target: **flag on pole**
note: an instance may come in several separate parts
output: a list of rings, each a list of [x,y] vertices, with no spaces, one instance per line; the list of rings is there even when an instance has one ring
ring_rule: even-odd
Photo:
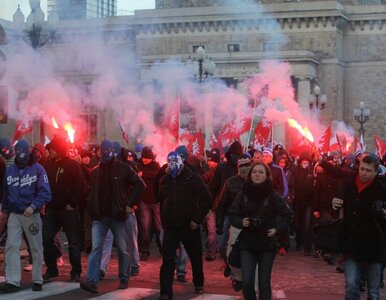
[[[208,140],[208,143],[211,149],[217,147],[219,147],[218,140],[215,135],[213,131],[214,130],[212,130]]]
[[[272,130],[272,125],[267,118],[263,117],[259,122],[256,127],[254,131],[254,149],[258,149],[266,145],[269,140],[270,134]]]
[[[179,143],[179,138],[180,118],[180,102],[178,97],[177,99],[172,106],[168,112],[165,119],[164,128],[166,128],[171,136],[175,139],[176,143]]]
[[[32,131],[32,121],[30,120],[21,120],[23,121],[18,121],[16,125],[16,129],[13,137],[11,143],[14,146],[20,138]]]
[[[341,133],[343,134],[336,134],[336,137],[339,148],[340,153],[343,155],[345,155],[347,151],[347,140],[345,134]]]
[[[234,139],[239,139],[241,135],[249,131],[252,123],[252,117],[250,116],[241,116],[243,117],[239,117],[233,122],[232,126],[233,136]]]
[[[386,143],[381,139],[377,136],[374,135],[374,140],[376,148],[377,154],[381,159],[386,152]]]
[[[192,155],[198,158],[201,158],[204,152],[205,143],[203,134],[201,130],[201,128],[196,134],[194,137],[194,138],[190,144],[188,146],[188,151],[192,153]]]
[[[317,142],[318,151],[323,153],[327,153],[329,150],[330,146],[331,130],[331,126],[330,126],[328,127],[327,127],[323,134],[320,136],[318,141]]]
[[[120,121],[118,121],[118,124],[122,132],[122,138],[128,145],[129,143],[129,138],[122,125]]]

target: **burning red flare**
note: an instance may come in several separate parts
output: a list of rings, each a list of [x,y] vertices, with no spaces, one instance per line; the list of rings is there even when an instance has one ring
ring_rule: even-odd
[[[53,127],[57,129],[59,129],[59,127],[55,118],[56,117],[52,117],[51,119]]]
[[[75,134],[75,130],[72,125],[72,124],[68,122],[66,123],[65,123],[63,127],[66,131],[69,139],[71,143],[74,143]]]
[[[311,142],[313,143],[314,142],[314,138],[312,134],[307,127],[302,127],[296,120],[292,119],[288,119],[288,124],[292,127],[296,129],[300,132],[300,134],[306,138]]]

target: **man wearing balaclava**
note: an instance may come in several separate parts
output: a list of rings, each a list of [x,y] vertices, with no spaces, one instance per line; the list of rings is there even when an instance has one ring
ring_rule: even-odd
[[[62,226],[69,244],[69,257],[72,268],[70,272],[70,282],[79,282],[82,270],[81,263],[81,250],[79,228],[79,208],[86,186],[80,164],[68,156],[68,146],[66,141],[60,137],[55,137],[47,146],[49,153],[49,158],[45,165],[52,193],[52,200],[46,207],[46,213],[43,226],[43,235],[44,257],[47,269],[43,277],[45,281],[49,281],[59,275],[57,261],[57,249],[54,244],[54,238]]]
[[[0,156],[2,156],[3,157],[6,164],[6,166],[12,165],[14,162],[14,152],[12,148],[12,146],[10,142],[7,138],[4,138],[0,139]]]
[[[89,212],[92,219],[92,250],[88,257],[88,263],[86,276],[86,280],[80,283],[80,288],[92,293],[98,293],[98,285],[102,254],[104,242],[108,231],[111,230],[118,250],[119,264],[119,277],[120,281],[118,289],[128,289],[129,271],[128,234],[128,222],[134,214],[134,206],[138,204],[138,199],[140,195],[146,187],[143,181],[131,167],[115,158],[113,143],[108,140],[103,140],[101,144],[101,158],[100,163],[97,167],[93,169],[90,175],[90,191],[87,206]]]
[[[178,153],[173,151],[168,154],[167,159],[168,163],[166,173],[162,178],[160,182],[160,193],[161,215],[162,228],[164,229],[163,250],[163,262],[160,271],[160,282],[161,290],[160,299],[173,299],[173,290],[172,288],[175,264],[176,251],[180,242],[182,242],[189,256],[191,262],[193,275],[193,281],[195,288],[195,293],[199,294],[203,293],[204,277],[203,273],[202,246],[199,226],[204,219],[210,208],[212,203],[210,194],[199,175],[185,167],[181,157]]]
[[[6,284],[0,287],[0,292],[7,293],[16,292],[20,290],[21,280],[21,265],[19,251],[23,230],[27,238],[30,246],[33,261],[32,274],[32,291],[41,291],[43,282],[42,271],[43,256],[42,235],[42,221],[40,215],[41,210],[51,199],[51,193],[46,172],[40,164],[30,161],[28,143],[24,140],[20,140],[15,147],[15,164],[8,167],[5,174],[4,191],[4,196],[2,206],[2,212],[8,215],[8,234],[5,252],[5,270]]]

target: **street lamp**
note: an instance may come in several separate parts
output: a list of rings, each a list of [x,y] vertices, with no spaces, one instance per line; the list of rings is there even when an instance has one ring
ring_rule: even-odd
[[[359,108],[355,108],[354,111],[354,116],[356,121],[360,124],[359,133],[363,141],[364,137],[365,129],[364,130],[363,124],[367,122],[369,120],[370,116],[370,109],[366,108],[365,109],[365,105],[364,101],[361,101],[359,105]]]
[[[45,15],[40,6],[40,0],[28,0],[31,8],[31,12],[26,20],[26,24],[24,24],[24,16],[21,11],[19,6],[13,17],[14,26],[16,30],[21,30],[25,29],[27,34],[30,39],[31,45],[34,49],[44,46],[47,42],[55,40],[55,36],[56,30],[59,20],[58,14],[54,11],[51,12],[47,19],[47,22],[45,22]]]
[[[313,92],[309,97],[309,108],[313,110],[314,104],[316,109],[319,109],[319,104],[320,106],[320,110],[322,110],[324,109],[327,102],[327,96],[323,93],[322,95],[321,92],[321,88],[316,84],[314,87]]]
[[[198,73],[198,78],[200,83],[205,78],[203,77],[213,76],[215,72],[216,66],[214,62],[210,57],[209,60],[204,49],[201,45],[196,49],[196,57],[194,57],[192,61],[189,57],[189,63],[195,78],[197,73]]]

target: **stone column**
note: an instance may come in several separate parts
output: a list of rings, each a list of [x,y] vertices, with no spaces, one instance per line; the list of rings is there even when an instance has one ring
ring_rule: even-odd
[[[298,82],[298,102],[301,108],[307,108],[309,104],[309,98],[311,91],[311,81],[310,83],[311,78],[309,77],[305,77],[299,76],[298,78],[297,76]]]
[[[286,138],[285,123],[281,123],[274,126],[273,131],[273,141],[276,143],[281,143],[282,145],[286,145]]]

